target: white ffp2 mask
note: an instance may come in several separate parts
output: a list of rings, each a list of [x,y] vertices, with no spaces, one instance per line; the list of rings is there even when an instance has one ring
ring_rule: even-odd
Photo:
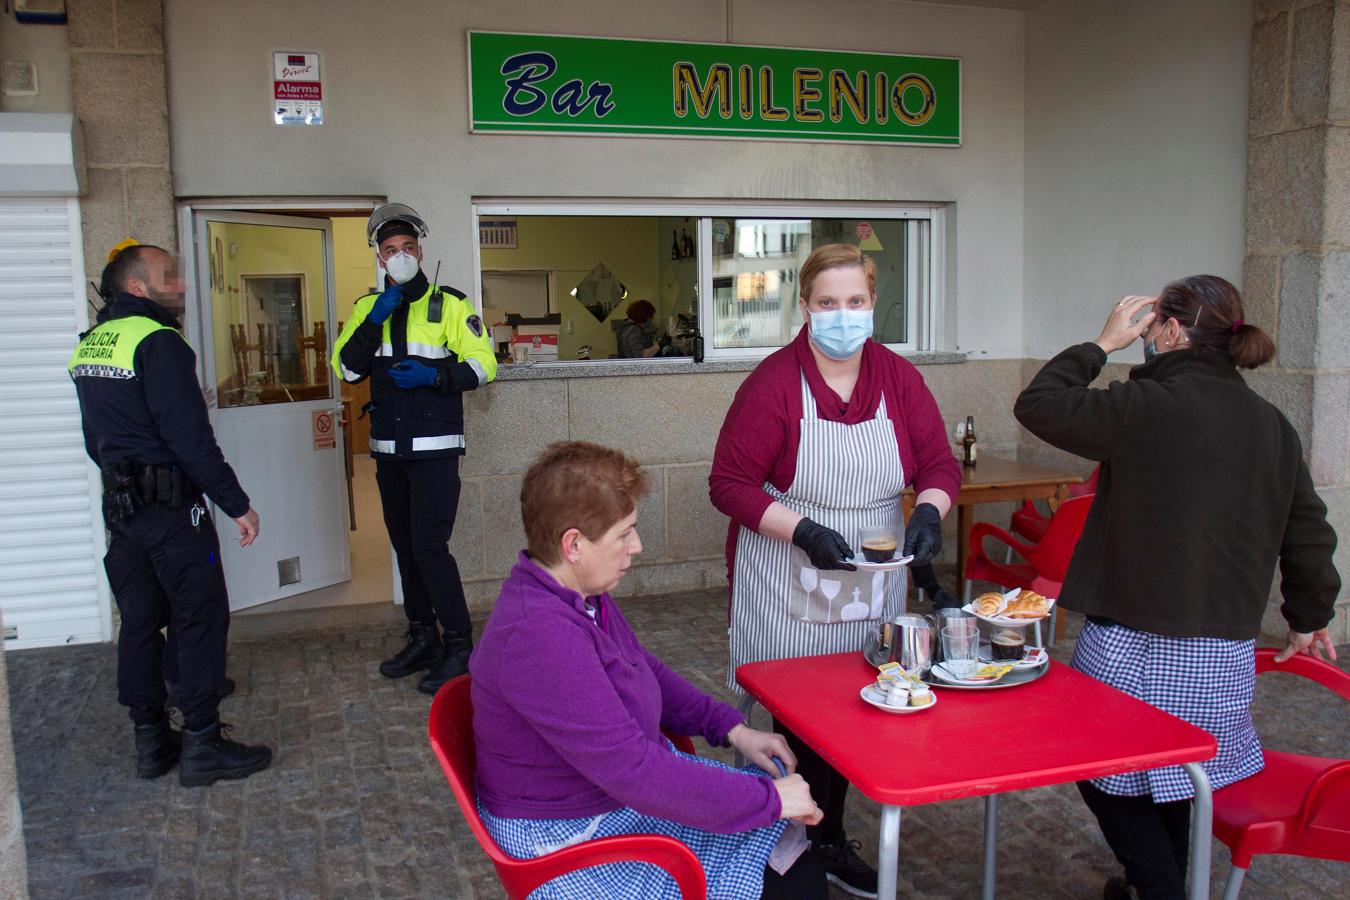
[[[414,278],[420,269],[420,264],[416,257],[404,251],[400,252],[384,260],[383,265],[389,276],[398,284],[403,284]]]

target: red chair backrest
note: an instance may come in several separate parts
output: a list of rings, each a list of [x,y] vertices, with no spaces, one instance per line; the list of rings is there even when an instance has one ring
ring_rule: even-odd
[[[1080,537],[1095,495],[1090,494],[1071,498],[1062,503],[1054,514],[1041,540],[1026,554],[1039,577],[1054,582],[1063,582],[1076,545]]]
[[[1076,497],[1095,494],[1097,485],[1101,471],[1101,466],[1100,464],[1093,469],[1090,476],[1083,483],[1069,486],[1068,491],[1070,497]]]
[[[1265,648],[1256,651],[1256,671],[1258,675],[1265,672],[1284,672],[1308,678],[1335,692],[1345,699],[1350,700],[1350,674],[1331,664],[1302,653],[1296,655],[1282,663],[1274,663],[1278,650]]]
[[[471,676],[466,674],[451,680],[434,697],[429,717],[429,737],[436,756],[470,828],[482,848],[496,865],[509,864],[514,861],[502,852],[488,832],[477,811],[475,778],[476,760],[472,726]]]

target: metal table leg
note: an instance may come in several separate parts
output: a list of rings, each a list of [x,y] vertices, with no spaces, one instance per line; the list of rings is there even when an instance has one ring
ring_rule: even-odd
[[[997,852],[996,846],[998,794],[990,794],[985,797],[985,808],[982,896],[983,900],[994,900],[995,895]]]
[[[1199,763],[1185,763],[1184,767],[1192,781],[1195,789],[1191,827],[1191,842],[1190,861],[1191,873],[1190,900],[1208,900],[1212,849],[1212,820],[1213,816],[1212,793],[1207,775]]]
[[[894,900],[897,895],[899,838],[901,815],[901,807],[887,804],[882,806],[881,812],[878,854],[878,900]]]

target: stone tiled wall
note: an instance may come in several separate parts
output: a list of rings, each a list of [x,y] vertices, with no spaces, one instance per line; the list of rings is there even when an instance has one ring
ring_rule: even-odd
[[[69,30],[74,111],[83,126],[89,190],[81,199],[86,280],[97,282],[110,247],[127,236],[173,249],[177,244],[170,170],[170,151],[161,0],[82,0],[69,6]]]
[[[1253,33],[1249,124],[1247,240],[1244,280],[1247,319],[1271,332],[1279,345],[1276,362],[1249,381],[1288,415],[1302,437],[1313,478],[1342,539],[1336,561],[1343,578],[1350,576],[1350,431],[1350,3],[1303,0],[1259,0]],[[1350,594],[1340,599],[1331,632],[1338,643],[1350,639]],[[1272,636],[1284,633],[1274,594],[1265,625]]]
[[[729,521],[709,502],[707,481],[716,440],[726,411],[746,372],[711,373],[499,382],[465,400],[469,450],[463,470],[464,482],[453,546],[470,601],[477,609],[487,609],[525,541],[519,515],[519,487],[524,473],[539,450],[554,440],[585,439],[620,448],[641,460],[651,475],[652,491],[640,508],[638,527],[645,549],[618,590],[628,596],[725,585],[725,542]],[[949,426],[968,415],[974,415],[983,453],[1011,457],[1019,454],[1018,430],[1011,416],[1012,402],[1022,383],[1022,360],[997,360],[922,366],[921,370]],[[981,517],[1006,520],[1006,510],[981,509]],[[947,540],[947,555],[953,556],[954,540]]]

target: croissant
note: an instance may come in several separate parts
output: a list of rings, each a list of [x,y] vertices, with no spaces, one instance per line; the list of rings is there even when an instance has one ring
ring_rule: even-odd
[[[1003,601],[1003,596],[996,592],[989,592],[983,594],[976,598],[972,605],[973,610],[976,614],[984,616],[991,616],[996,615]]]
[[[1010,600],[1002,614],[1008,618],[1026,618],[1030,619],[1041,618],[1047,614],[1049,607],[1047,598],[1040,594],[1033,591],[1023,590],[1014,598]]]

